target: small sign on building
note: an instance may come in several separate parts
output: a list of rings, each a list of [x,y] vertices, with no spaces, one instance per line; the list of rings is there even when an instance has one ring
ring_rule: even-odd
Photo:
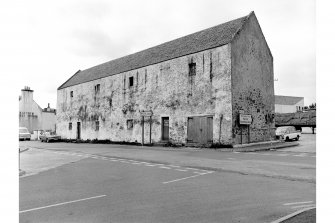
[[[150,110],[148,111],[142,111],[140,112],[141,116],[152,116],[153,114],[154,113]]]
[[[240,113],[239,118],[240,125],[250,125],[252,122],[252,116],[248,114],[241,114]]]

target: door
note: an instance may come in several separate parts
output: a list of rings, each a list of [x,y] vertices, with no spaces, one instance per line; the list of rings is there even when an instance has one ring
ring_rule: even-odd
[[[190,117],[188,118],[187,139],[188,142],[192,142],[196,143],[203,144],[211,143],[213,139],[213,117],[204,116],[200,117],[198,116],[196,117]]]
[[[162,140],[167,140],[168,142],[169,138],[169,117],[162,117]]]
[[[79,122],[77,122],[77,139],[80,139],[81,137],[81,123]]]

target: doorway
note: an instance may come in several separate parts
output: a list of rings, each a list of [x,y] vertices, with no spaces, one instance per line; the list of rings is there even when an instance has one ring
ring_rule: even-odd
[[[77,122],[77,135],[76,139],[80,140],[81,138],[81,123],[79,122]]]
[[[164,141],[168,141],[169,139],[169,117],[162,117],[162,140]]]
[[[196,116],[194,117],[188,117],[187,130],[187,141],[191,143],[196,143],[203,144],[212,143],[213,139],[213,117],[211,116]]]

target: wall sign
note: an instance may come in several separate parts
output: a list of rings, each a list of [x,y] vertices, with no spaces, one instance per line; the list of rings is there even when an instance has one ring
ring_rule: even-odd
[[[142,116],[152,116],[153,114],[153,112],[151,111],[142,111],[140,112]]]
[[[240,125],[250,125],[252,122],[252,116],[247,114],[241,114],[240,113],[239,118]]]

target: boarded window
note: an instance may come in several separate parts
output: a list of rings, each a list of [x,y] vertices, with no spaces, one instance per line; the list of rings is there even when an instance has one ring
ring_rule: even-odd
[[[134,85],[133,81],[134,83],[134,78],[133,77],[129,77],[129,87],[131,87]]]
[[[99,121],[95,121],[95,128],[96,126],[95,130],[98,131],[99,131]]]
[[[69,130],[72,130],[72,122],[70,122],[69,125]]]
[[[129,130],[133,129],[133,119],[129,119],[128,121],[127,119],[127,129]]]
[[[189,66],[189,76],[195,76],[196,74],[196,63],[190,63]]]
[[[70,97],[73,97],[73,91],[70,92]]]

